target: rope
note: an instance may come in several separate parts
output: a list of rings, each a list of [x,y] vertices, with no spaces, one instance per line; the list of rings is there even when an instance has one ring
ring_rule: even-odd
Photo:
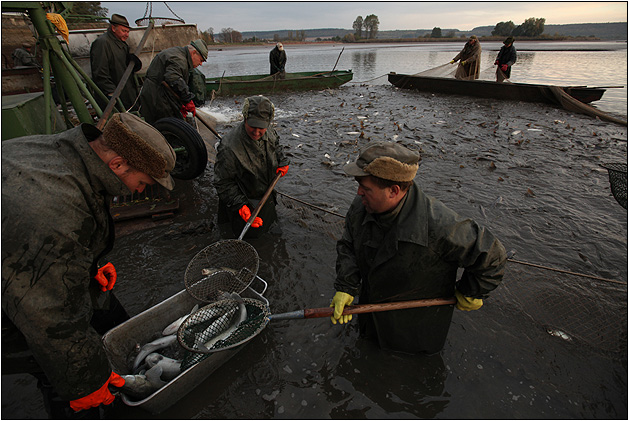
[[[351,81],[347,83],[359,84],[366,83],[386,76],[389,74],[385,74],[380,76],[379,76],[375,78],[369,80],[358,82],[353,82]]]
[[[517,260],[511,258],[507,258],[507,261],[524,265],[526,265],[538,268],[562,273],[577,276],[579,276],[596,280],[624,285],[627,285],[627,283],[620,281],[579,273],[535,264]],[[286,194],[281,192],[277,191],[278,194],[305,205],[318,210],[338,217],[345,218],[345,216],[322,208],[304,201],[297,199]]]
[[[165,1],[164,3],[170,12],[176,17],[184,23],[186,22],[174,12]]]

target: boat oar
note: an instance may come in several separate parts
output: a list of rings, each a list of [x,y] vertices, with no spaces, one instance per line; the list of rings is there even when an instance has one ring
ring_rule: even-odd
[[[343,51],[344,51],[344,47],[343,47],[337,58],[337,59],[333,68],[332,71],[333,73],[335,70],[337,65]]]
[[[374,304],[363,304],[348,306],[344,307],[343,315],[368,313],[424,307],[447,305],[452,305],[456,303],[456,300],[453,296],[452,298],[446,298],[426,299]],[[325,307],[323,308],[316,308],[299,310],[291,312],[270,315],[270,320],[304,319],[330,317],[334,314],[334,307]]]
[[[242,240],[245,234],[259,213],[261,209],[271,194],[275,186],[281,177],[281,173],[278,173],[267,190],[262,198],[256,207],[253,213],[247,222],[240,235],[238,239],[239,241]]]

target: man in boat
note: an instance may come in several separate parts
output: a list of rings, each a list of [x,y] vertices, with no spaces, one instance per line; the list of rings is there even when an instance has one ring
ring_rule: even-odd
[[[275,47],[271,51],[269,56],[270,64],[270,75],[278,75],[276,76],[284,80],[285,76],[285,66],[287,59],[286,53],[284,50],[283,44],[278,42]]]
[[[468,80],[474,80],[479,78],[481,59],[481,47],[480,43],[475,35],[471,35],[469,39],[464,46],[460,53],[449,62],[452,64],[460,60],[460,61],[455,74],[455,79]]]
[[[106,32],[98,37],[92,44],[90,50],[90,62],[93,81],[108,98],[112,96],[128,66],[130,59],[140,63],[139,67],[141,68],[141,62],[132,58],[129,52],[127,41],[130,31],[130,25],[124,16],[114,13],[109,20],[110,24]],[[126,82],[119,97],[126,109],[131,109],[136,103],[139,91],[135,78],[132,74]],[[96,95],[100,107],[105,108],[108,104]],[[133,108],[137,110],[137,105]]]
[[[189,113],[196,115],[196,108],[193,100],[195,95],[190,91],[189,85],[191,70],[199,66],[208,59],[208,49],[206,43],[201,38],[191,42],[189,46],[177,47],[172,47],[162,51],[153,59],[147,71],[140,97],[140,113],[149,124],[154,124],[157,120],[167,117],[175,117],[184,119]]]
[[[347,212],[344,234],[337,244],[336,280],[334,284],[336,291],[331,304],[334,308],[333,323],[347,323],[352,319],[352,315],[341,315],[345,306],[351,304],[358,294],[361,304],[456,297],[456,308],[463,310],[475,310],[481,307],[488,293],[501,283],[506,262],[506,254],[503,245],[489,231],[470,219],[462,217],[439,201],[425,194],[413,181],[419,166],[420,154],[394,142],[373,142],[363,150],[356,161],[345,165],[344,171],[358,182],[358,194]],[[454,309],[453,305],[448,305],[370,313],[358,316],[361,335],[374,340],[384,349],[409,353],[435,353],[441,350],[445,342]],[[464,268],[461,278],[456,280],[458,268]]]
[[[143,191],[146,186],[158,183],[171,190],[174,182],[169,174],[175,163],[175,153],[161,133],[133,114],[114,114],[102,132],[92,125],[85,124],[55,135],[37,135],[2,141],[2,374],[31,373],[37,378],[48,413],[53,418],[70,418],[77,411],[85,411],[84,415],[98,415],[98,405],[109,404],[115,399],[107,387],[121,387],[125,381],[111,369],[101,338],[105,332],[129,317],[111,291],[118,276],[112,263],[101,265],[103,257],[114,247],[114,228],[109,209],[111,197]]]
[[[20,48],[18,48],[12,53],[13,65],[14,68],[21,67],[41,67],[32,53],[32,51],[34,44],[32,41],[25,41]]]
[[[277,174],[285,175],[289,167],[289,162],[284,153],[283,147],[279,142],[279,136],[271,124],[274,117],[274,106],[270,100],[263,96],[254,96],[246,99],[242,111],[244,120],[223,137],[217,148],[217,157],[214,169],[215,173],[214,183],[219,199],[219,223],[229,222],[235,237],[239,235]],[[268,231],[277,216],[275,208],[275,194],[272,193],[250,226],[245,238],[255,238]]]
[[[514,37],[510,36],[502,43],[504,44],[501,48],[495,61],[494,65],[497,65],[496,76],[496,82],[502,82],[506,79],[510,79],[511,67],[517,60],[517,53],[515,48],[513,45]]]

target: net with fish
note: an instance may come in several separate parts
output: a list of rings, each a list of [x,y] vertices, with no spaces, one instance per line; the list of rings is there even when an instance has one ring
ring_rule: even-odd
[[[627,186],[627,179],[628,165],[625,163],[609,163],[601,165],[608,170],[609,180],[612,193],[614,197],[620,205],[626,209],[628,205]]]

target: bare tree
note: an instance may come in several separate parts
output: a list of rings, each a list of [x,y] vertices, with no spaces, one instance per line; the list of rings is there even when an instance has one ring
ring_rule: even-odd
[[[360,39],[362,37],[362,33],[363,25],[364,24],[362,16],[358,16],[354,22],[353,23],[353,28],[355,32],[354,34],[356,39]]]
[[[373,14],[367,16],[364,20],[363,26],[364,26],[367,32],[369,40],[370,39],[375,39],[377,35],[379,24],[379,20],[377,16]]]

